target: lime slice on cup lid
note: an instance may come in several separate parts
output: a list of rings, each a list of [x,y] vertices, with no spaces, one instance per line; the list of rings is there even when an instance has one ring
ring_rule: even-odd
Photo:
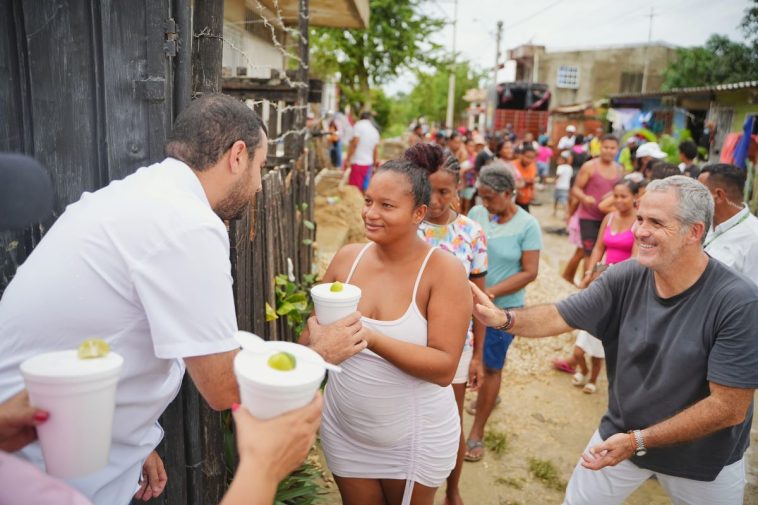
[[[296,367],[296,360],[295,356],[289,353],[285,352],[278,352],[269,357],[267,362],[268,366],[276,370],[281,371],[293,371]]]
[[[86,339],[79,347],[77,353],[78,359],[91,359],[105,357],[110,351],[108,343],[102,339]]]
[[[330,289],[331,292],[341,292],[344,290],[344,286],[341,282],[337,281],[336,281],[331,284]]]

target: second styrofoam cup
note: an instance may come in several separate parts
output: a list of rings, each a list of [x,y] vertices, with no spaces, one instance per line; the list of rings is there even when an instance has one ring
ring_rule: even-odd
[[[357,310],[361,295],[361,290],[356,286],[349,284],[342,284],[342,291],[336,292],[330,291],[332,283],[324,283],[312,287],[310,291],[314,304],[317,319],[319,324],[324,325],[330,324],[349,315]]]

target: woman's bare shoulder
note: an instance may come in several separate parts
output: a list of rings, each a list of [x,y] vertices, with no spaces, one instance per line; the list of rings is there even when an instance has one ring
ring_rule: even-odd
[[[361,243],[354,243],[343,246],[334,256],[324,276],[323,281],[328,282],[338,280],[345,281],[351,267],[360,252],[367,244]]]

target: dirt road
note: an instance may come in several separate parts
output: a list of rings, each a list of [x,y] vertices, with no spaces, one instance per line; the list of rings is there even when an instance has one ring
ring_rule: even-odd
[[[556,337],[536,340],[516,339],[509,351],[501,392],[502,403],[495,409],[488,425],[490,436],[503,448],[499,455],[489,449],[481,462],[465,463],[461,484],[462,496],[466,505],[503,505],[560,504],[563,496],[563,488],[587,442],[596,428],[607,406],[607,382],[603,371],[596,395],[589,395],[570,385],[570,375],[552,370],[550,363],[552,357],[569,351],[573,345],[573,334],[567,334]],[[544,248],[541,258],[538,280],[527,288],[527,304],[555,302],[576,290],[562,279],[559,273],[572,252],[566,237],[543,232]],[[753,447],[748,452],[748,485],[745,504],[758,505],[758,452],[754,448],[758,441],[758,427],[754,425],[751,438]],[[671,503],[656,480],[650,480],[639,489],[625,502],[631,505],[654,505]],[[544,229],[561,225],[561,220],[552,217],[552,191],[548,188],[537,195],[546,205],[534,207],[532,212],[539,220]],[[329,504],[341,503],[333,485],[331,491],[322,501]],[[440,488],[434,505],[443,505],[444,489]],[[467,434],[473,418],[464,413],[464,423]],[[474,398],[475,394],[469,393],[468,398]]]

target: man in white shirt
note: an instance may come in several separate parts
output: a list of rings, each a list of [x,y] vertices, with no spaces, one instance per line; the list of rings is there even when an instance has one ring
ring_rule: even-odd
[[[554,194],[554,206],[553,215],[556,215],[559,204],[565,209],[568,204],[571,181],[573,174],[573,170],[569,162],[571,155],[570,151],[564,151],[560,154],[559,163],[556,169],[556,176]]]
[[[576,139],[575,135],[576,131],[576,127],[573,125],[568,125],[566,128],[566,135],[560,138],[557,148],[560,150],[565,150],[570,149],[574,146]]]
[[[734,165],[718,163],[704,166],[697,179],[709,189],[714,199],[715,206],[712,226],[705,239],[705,250],[709,255],[746,276],[758,285],[758,218],[751,214],[749,209],[743,201],[743,197],[746,180],[746,171]]]
[[[357,187],[362,191],[366,190],[372,169],[378,165],[378,146],[381,136],[371,120],[371,112],[361,112],[360,120],[353,127],[353,137],[349,144],[347,155],[345,159],[343,168],[350,167],[350,172],[348,183]]]
[[[134,495],[145,461],[164,436],[157,420],[178,392],[186,368],[202,396],[216,410],[228,409],[240,397],[231,365],[238,349],[228,235],[223,219],[234,219],[242,215],[261,187],[261,167],[267,155],[267,136],[260,118],[240,101],[224,95],[207,95],[195,101],[179,115],[166,145],[167,158],[93,193],[84,193],[78,202],[69,205],[15,275],[0,303],[0,403],[24,388],[18,365],[29,357],[48,351],[77,348],[85,338],[103,338],[125,361],[117,390],[111,450],[107,467],[91,476],[67,481],[97,505],[126,505]],[[337,362],[362,349],[362,344],[350,345],[342,356],[331,347],[340,337],[350,341],[361,327],[358,316],[336,327],[311,327],[318,335],[312,345],[330,361]],[[17,454],[42,467],[42,454],[36,442]],[[150,482],[151,494],[159,495],[165,482]]]

